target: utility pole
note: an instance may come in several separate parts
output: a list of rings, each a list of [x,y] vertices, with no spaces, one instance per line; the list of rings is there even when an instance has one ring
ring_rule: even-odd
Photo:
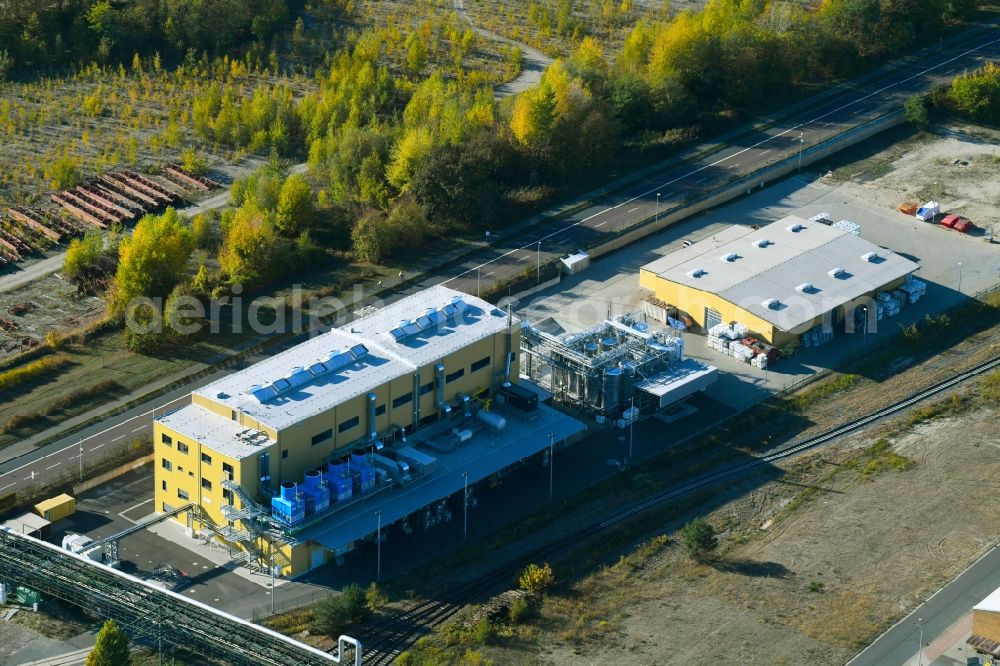
[[[661,194],[657,191],[656,198],[656,207],[655,212],[654,227],[658,222],[658,216],[660,205],[660,198]]]
[[[802,146],[804,142],[803,132],[800,132],[799,135],[798,165],[798,171],[802,171],[801,170]]]
[[[274,544],[272,541],[269,545],[270,565],[269,564],[271,583],[271,614],[275,614],[275,598],[276,594],[275,581],[274,554]]]
[[[554,476],[553,472],[554,468],[554,433],[549,433],[549,464],[550,470],[549,499],[550,503],[553,499],[553,488]]]
[[[536,279],[536,284],[540,284],[540,247],[541,243],[540,239],[537,243],[536,256],[536,264],[537,268],[536,270],[537,274]]]
[[[863,336],[862,349],[865,350],[866,346],[868,326],[868,306],[862,306],[864,316],[862,326],[863,324]]]
[[[79,441],[79,468],[80,482],[84,481],[83,480],[83,445],[82,447],[83,438],[81,434]]]
[[[467,542],[467,525],[468,527],[467,517],[469,500],[468,489],[468,471],[463,472],[464,481],[463,500],[463,541]]]
[[[375,512],[377,519],[377,535],[376,539],[377,543],[377,560],[376,579],[376,583],[380,583],[381,569],[381,509]]]

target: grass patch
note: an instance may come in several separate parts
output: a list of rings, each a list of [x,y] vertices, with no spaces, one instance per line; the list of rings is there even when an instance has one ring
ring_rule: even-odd
[[[797,393],[787,400],[789,405],[795,411],[802,412],[828,397],[854,387],[862,380],[862,376],[858,374],[847,373],[826,381]]]
[[[64,354],[57,354],[29,362],[24,365],[0,372],[0,391],[6,391],[31,381],[51,376],[54,372],[71,363],[70,358]]]
[[[886,438],[881,438],[864,450],[861,456],[852,459],[844,466],[850,469],[857,469],[859,473],[859,478],[869,480],[889,470],[900,471],[905,471],[915,466],[915,461],[899,454],[892,450],[890,442]]]
[[[307,607],[292,610],[287,612],[272,616],[262,621],[263,625],[273,630],[286,635],[292,635],[297,634],[309,629],[313,626],[314,618],[314,614],[312,608]]]
[[[47,404],[35,411],[13,414],[4,423],[2,427],[2,433],[12,433],[46,421],[51,417],[60,415],[69,410],[78,411],[98,398],[103,398],[120,393],[123,387],[114,381],[105,379],[97,382],[89,386],[69,392]]]

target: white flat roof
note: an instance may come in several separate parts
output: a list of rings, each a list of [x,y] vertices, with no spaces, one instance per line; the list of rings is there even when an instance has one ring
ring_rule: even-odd
[[[275,442],[259,431],[249,429],[238,422],[224,417],[195,404],[189,404],[181,408],[158,417],[159,422],[180,434],[199,442],[222,454],[238,460],[256,453],[262,448],[273,445]]]
[[[507,329],[507,314],[485,301],[440,285],[436,285],[388,305],[369,315],[355,321],[347,327],[357,336],[396,355],[405,362],[417,367],[433,363],[462,348]],[[446,319],[435,313],[457,300],[461,311],[452,319]],[[392,332],[405,328],[404,321],[411,327],[417,326],[420,331],[397,340]],[[511,322],[517,327],[520,320],[514,317]]]
[[[1000,612],[1000,589],[995,590],[978,604],[973,607],[973,610],[992,612]]]
[[[416,368],[433,363],[462,348],[506,329],[507,315],[485,301],[438,285],[399,300],[355,321],[350,325],[321,334],[274,356],[204,386],[194,393],[244,414],[276,430],[282,430],[336,405],[368,392],[396,378],[412,373]]]
[[[783,330],[790,330],[916,270],[918,264],[843,230],[792,215],[756,230],[735,225],[688,247],[669,254],[644,266],[643,270],[654,273],[663,279],[717,295]],[[763,301],[777,299],[777,308],[764,307]],[[861,257],[874,252],[878,258],[873,262]],[[796,288],[805,284],[811,285],[811,289],[803,291]],[[837,277],[829,273],[835,269],[842,269]]]

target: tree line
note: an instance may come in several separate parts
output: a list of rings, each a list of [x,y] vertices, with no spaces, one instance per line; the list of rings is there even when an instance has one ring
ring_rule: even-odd
[[[101,62],[127,61],[136,53],[153,56],[157,52],[173,61],[179,61],[189,52],[218,55],[250,43],[267,44],[278,31],[288,27],[293,8],[290,0],[132,0],[124,3],[107,0],[62,0],[58,2],[40,3],[35,0],[5,0],[0,17],[0,64],[8,70],[15,67],[27,69],[61,67],[71,63],[96,61]]]

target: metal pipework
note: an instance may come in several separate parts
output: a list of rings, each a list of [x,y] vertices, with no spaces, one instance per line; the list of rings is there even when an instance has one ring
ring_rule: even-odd
[[[512,361],[514,357],[514,352],[508,352],[506,360],[506,364],[505,371],[503,387],[508,389],[511,385],[510,378],[511,367]]]
[[[369,436],[371,441],[375,441],[377,438],[376,415],[376,403],[377,397],[374,392],[368,392],[368,422]]]
[[[439,411],[443,412],[444,415],[450,415],[451,411],[451,406],[445,401],[445,366],[441,363],[435,365],[437,390],[437,404]]]
[[[463,412],[465,417],[471,417],[471,403],[469,395],[461,394],[461,400],[463,408]]]

